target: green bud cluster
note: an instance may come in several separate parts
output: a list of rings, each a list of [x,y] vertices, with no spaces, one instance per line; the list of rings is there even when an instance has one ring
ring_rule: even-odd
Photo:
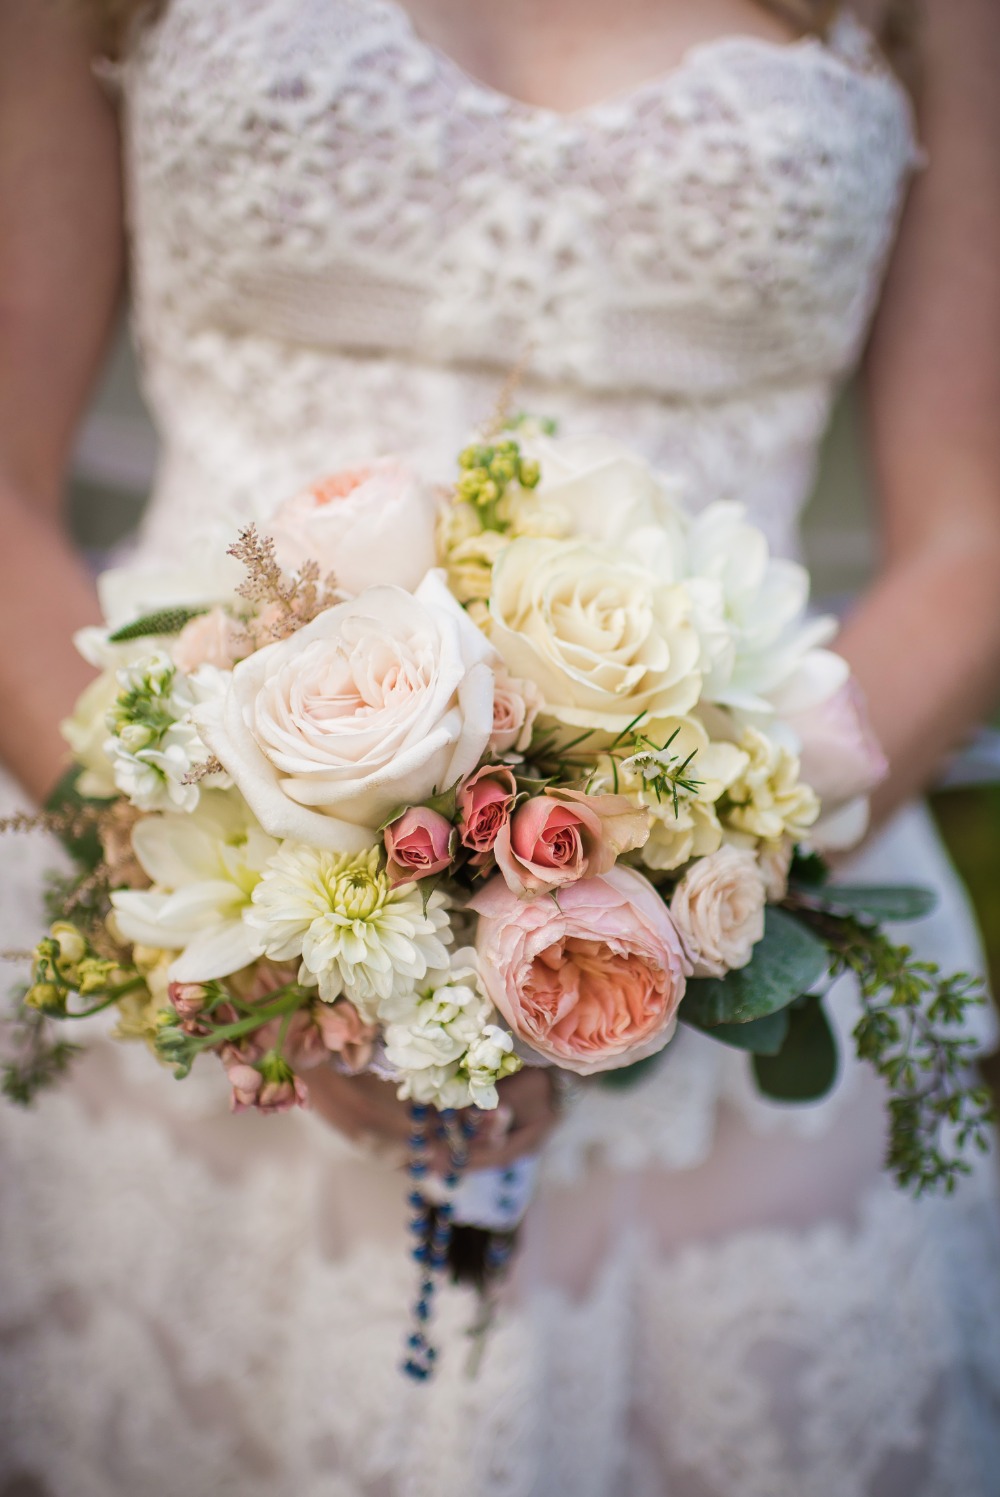
[[[457,493],[462,500],[488,512],[502,499],[511,483],[517,482],[522,488],[532,489],[539,483],[540,471],[538,463],[523,457],[518,442],[512,439],[505,439],[494,444],[471,444],[459,454],[458,462],[462,472],[457,484]]]

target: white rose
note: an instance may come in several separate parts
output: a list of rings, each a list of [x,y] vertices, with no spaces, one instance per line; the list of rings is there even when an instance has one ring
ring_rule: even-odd
[[[670,903],[670,915],[689,947],[694,959],[694,976],[720,978],[728,971],[746,966],[751,958],[754,945],[762,938],[764,929],[765,884],[754,854],[748,850],[725,846],[694,863],[677,885]]]
[[[332,572],[343,592],[353,595],[377,584],[392,584],[412,591],[435,563],[436,502],[433,494],[393,458],[336,473],[282,504],[271,520],[263,526],[275,542],[277,560],[284,569],[297,570],[307,561],[316,561],[322,576]]]
[[[533,680],[541,691],[547,713],[564,724],[618,734],[640,715],[663,717],[683,714],[696,704],[700,689],[700,643],[690,617],[690,604],[684,588],[666,583],[629,556],[586,543],[523,538],[509,545],[495,564],[490,602],[490,637],[513,675]]]
[[[391,586],[371,588],[357,598],[331,608],[289,638],[262,649],[235,667],[227,697],[196,715],[203,739],[229,772],[268,833],[339,852],[358,853],[374,844],[377,826],[397,807],[421,802],[434,792],[445,790],[476,767],[493,731],[493,654],[485,638],[448,592],[439,572],[431,572],[413,595]]]
[[[680,483],[654,471],[632,451],[604,435],[583,435],[569,439],[533,438],[524,443],[525,452],[540,464],[541,480],[531,496],[547,508],[564,515],[572,533],[606,545],[631,547],[638,536],[646,532],[673,555],[683,550],[684,517],[680,504]],[[676,580],[677,565],[669,564],[663,580]]]

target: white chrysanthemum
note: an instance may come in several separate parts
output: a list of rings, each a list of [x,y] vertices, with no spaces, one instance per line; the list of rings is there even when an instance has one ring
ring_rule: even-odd
[[[426,902],[416,884],[391,885],[384,871],[379,870],[378,848],[353,856],[286,841],[271,861],[253,895],[253,905],[245,918],[260,935],[266,954],[278,961],[301,958],[300,982],[318,984],[321,998],[331,1002],[342,995],[348,997],[367,1021],[375,1020],[381,1001],[422,981],[429,969],[447,967],[450,933],[445,898],[438,890]]]
[[[190,779],[191,772],[210,756],[190,716],[195,707],[223,693],[230,674],[205,665],[188,677],[177,669],[166,653],[158,650],[137,662],[122,666],[117,673],[118,693],[106,719],[110,735],[104,745],[117,789],[142,811],[173,810],[192,812],[199,802],[200,785]],[[213,784],[227,783],[218,777]]]

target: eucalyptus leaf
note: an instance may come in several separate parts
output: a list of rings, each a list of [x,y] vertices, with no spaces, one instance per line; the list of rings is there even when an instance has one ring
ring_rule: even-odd
[[[744,1023],[716,1025],[703,1031],[713,1038],[731,1046],[757,1054],[770,1056],[778,1054],[786,1038],[789,1025],[789,1008],[784,1008],[759,1019]]]
[[[663,1054],[662,1051],[639,1060],[628,1066],[610,1070],[600,1073],[600,1081],[603,1086],[615,1090],[626,1090],[646,1079],[656,1067]]]
[[[788,1010],[788,1034],[777,1055],[755,1054],[752,1061],[756,1082],[763,1094],[774,1100],[791,1103],[802,1103],[820,1099],[829,1092],[836,1078],[838,1066],[837,1045],[820,997],[810,996]]]
[[[767,907],[764,935],[754,948],[752,959],[746,967],[728,972],[723,978],[696,978],[689,980],[678,1018],[699,1028],[712,1029],[720,1025],[744,1024],[763,1018],[784,1008],[812,986],[827,971],[828,959],[825,944],[789,913],[775,907]]]
[[[900,885],[884,886],[840,886],[825,885],[802,891],[804,898],[810,905],[833,912],[851,914],[878,921],[909,921],[924,917],[933,910],[937,902],[937,896],[932,890],[919,886]]]

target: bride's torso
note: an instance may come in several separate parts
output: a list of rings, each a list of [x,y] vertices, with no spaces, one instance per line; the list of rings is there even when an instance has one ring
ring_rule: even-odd
[[[816,449],[837,384],[854,363],[868,327],[916,150],[909,101],[857,22],[843,17],[826,43],[734,35],[690,48],[670,69],[569,114],[518,100],[471,75],[419,33],[396,0],[171,0],[163,19],[143,34],[122,71],[137,332],[164,453],[144,538],[156,555],[188,548],[199,534],[267,511],[304,481],[343,462],[395,450],[442,479],[470,426],[487,416],[510,369],[524,366],[517,404],[561,419],[565,428],[610,430],[691,480],[691,503],[743,498],[780,549],[793,549],[796,518],[811,485]]]

